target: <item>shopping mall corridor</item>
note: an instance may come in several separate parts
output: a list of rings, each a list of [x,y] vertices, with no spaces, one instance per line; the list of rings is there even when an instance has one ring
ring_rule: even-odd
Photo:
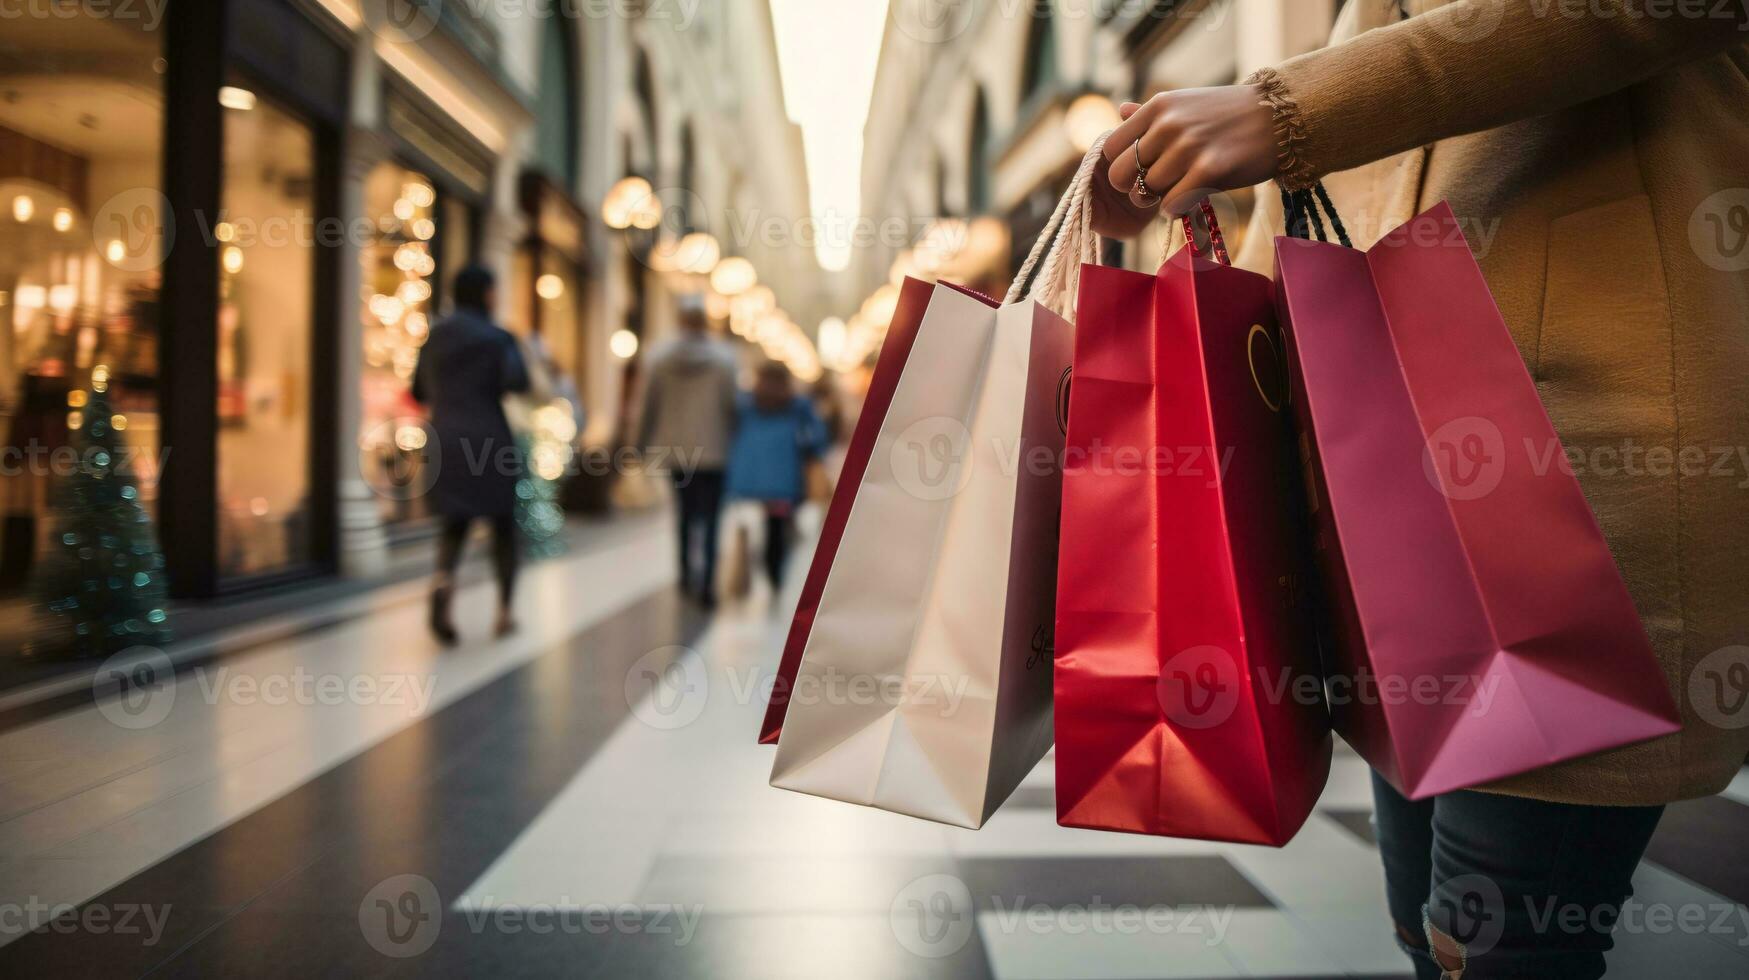
[[[86,706],[0,733],[0,910],[7,912],[0,970],[6,976],[557,976],[620,978],[1068,978],[1407,976],[1385,921],[1364,764],[1343,750],[1317,815],[1282,851],[1069,830],[1055,826],[1049,758],[983,831],[964,831],[767,788],[771,750],[752,741],[793,595],[772,599],[764,588],[706,618],[681,601],[672,586],[666,524],[647,518],[595,532],[597,540],[528,571],[522,633],[499,643],[479,639],[491,602],[484,582],[465,593],[457,619],[475,625],[471,641],[445,652],[426,637],[418,594],[407,591],[356,619],[209,664],[142,700]],[[1749,975],[1749,834],[1749,775],[1725,796],[1673,807],[1635,884],[1647,909],[1705,910],[1705,929],[1639,927],[1620,936],[1612,976]]]

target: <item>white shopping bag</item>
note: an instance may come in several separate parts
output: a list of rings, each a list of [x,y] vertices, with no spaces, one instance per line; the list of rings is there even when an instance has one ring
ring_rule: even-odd
[[[877,438],[819,605],[788,704],[770,783],[778,787],[971,828],[980,827],[1051,747],[1052,644],[1062,447],[1074,330],[1065,318],[1032,298],[999,306],[950,287],[936,287]],[[1020,276],[1023,283],[1060,225],[1083,232],[1086,180],[1077,180]],[[1036,292],[1064,303],[1064,265],[1077,267],[1089,249],[1058,243]]]

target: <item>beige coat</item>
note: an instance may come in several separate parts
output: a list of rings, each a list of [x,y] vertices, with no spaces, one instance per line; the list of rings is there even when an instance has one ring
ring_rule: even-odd
[[[1536,798],[1599,804],[1656,804],[1715,793],[1728,783],[1749,754],[1749,710],[1730,697],[1730,661],[1749,661],[1749,528],[1749,83],[1749,24],[1738,0],[1632,0],[1551,0],[1408,0],[1413,19],[1403,20],[1394,0],[1349,0],[1330,46],[1257,74],[1276,106],[1286,184],[1296,188],[1323,177],[1360,248],[1442,198],[1454,207],[1577,471],[1637,604],[1683,714],[1685,730],[1673,736],[1514,777],[1489,789]],[[1268,272],[1281,210],[1273,192],[1266,194],[1239,264]]]

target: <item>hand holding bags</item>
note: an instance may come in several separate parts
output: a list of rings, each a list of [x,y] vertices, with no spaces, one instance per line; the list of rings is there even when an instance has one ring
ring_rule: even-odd
[[[1201,256],[1193,237],[1154,275],[1090,266],[1082,274],[1065,472],[1055,681],[1057,820],[1067,826],[1274,845],[1286,844],[1308,816],[1327,778],[1331,746],[1306,609],[1298,482],[1285,411],[1286,381],[1268,279]],[[1216,257],[1226,259],[1213,209],[1204,204]]]
[[[1451,210],[1443,203],[1387,235],[1368,251],[1292,237],[1277,239],[1279,308],[1289,339],[1294,410],[1299,422],[1334,640],[1328,681],[1336,727],[1392,784],[1411,798],[1422,798],[1676,731],[1680,725],[1666,682],[1594,516],[1562,459],[1560,442]],[[1310,191],[1288,198],[1291,231],[1305,236],[1308,221],[1325,237]]]
[[[967,827],[980,827],[1049,749],[1052,739],[1049,639],[1053,615],[1062,438],[1058,400],[1071,355],[1072,329],[1061,315],[1019,295],[1028,274],[1062,225],[1072,232],[1056,248],[1040,282],[1040,295],[1064,305],[1085,250],[1086,192],[1100,150],[1094,149],[1004,305],[940,285],[931,294],[858,481],[848,468],[838,496],[854,495],[787,697],[771,785]]]

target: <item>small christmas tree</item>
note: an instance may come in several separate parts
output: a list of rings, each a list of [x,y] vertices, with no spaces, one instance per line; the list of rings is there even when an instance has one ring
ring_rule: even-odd
[[[73,391],[68,422],[79,463],[58,489],[55,507],[57,523],[54,552],[43,580],[44,602],[52,631],[47,644],[50,649],[99,657],[135,645],[163,645],[169,638],[166,609],[164,560],[156,544],[151,520],[139,502],[139,494],[117,434],[126,427],[126,417],[111,411],[108,372],[101,364],[93,370],[90,389]]]
[[[524,471],[516,486],[515,521],[523,540],[523,554],[533,560],[556,557],[565,551],[565,541],[563,537],[564,513],[558,501],[559,485],[557,481],[541,474],[550,464],[546,454],[554,451],[551,445],[539,435],[523,434],[518,440],[524,463]]]

